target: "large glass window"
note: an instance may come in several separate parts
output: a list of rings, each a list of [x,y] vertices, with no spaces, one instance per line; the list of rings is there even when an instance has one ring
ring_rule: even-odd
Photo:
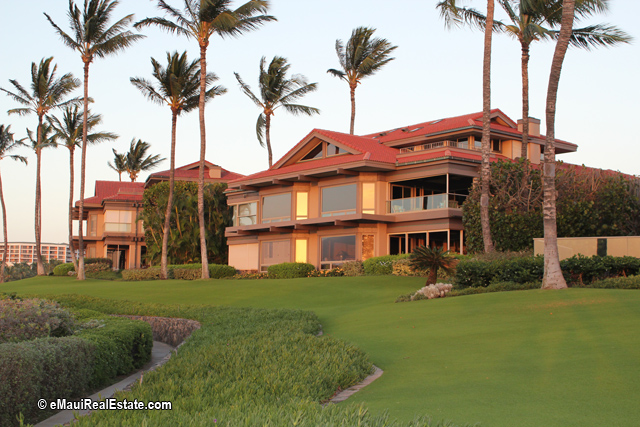
[[[340,186],[322,188],[322,217],[330,216],[352,214],[356,213],[357,184],[351,184]]]
[[[321,269],[329,269],[346,261],[352,260],[356,259],[356,235],[345,236],[323,237],[321,240],[321,254],[322,260],[321,265]]]
[[[238,205],[234,205],[233,214],[233,226],[240,226],[253,225],[257,223],[257,202],[251,202],[249,203],[240,204]]]
[[[295,262],[302,263],[306,263],[307,261],[307,248],[308,244],[306,239],[296,239],[295,244]]]
[[[263,198],[262,209],[262,222],[265,223],[285,221],[289,221],[291,218],[291,193],[287,193],[271,196],[266,196]]]
[[[132,211],[116,210],[106,210],[105,213],[105,221],[104,228],[105,232],[118,232],[127,233],[131,232],[132,228],[132,220],[133,218]]]
[[[272,241],[262,242],[261,249],[261,270],[266,271],[269,266],[272,265],[291,261],[290,255],[291,247],[289,240],[284,240],[280,241]]]

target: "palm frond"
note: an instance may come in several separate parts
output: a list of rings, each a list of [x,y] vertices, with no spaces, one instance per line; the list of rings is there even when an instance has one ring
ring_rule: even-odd
[[[302,105],[294,104],[282,104],[283,108],[288,112],[292,114],[297,115],[302,114],[310,116],[314,114],[319,114],[320,110],[316,108]]]
[[[266,122],[265,117],[263,113],[260,113],[257,120],[256,125],[256,134],[261,147],[265,148],[264,138],[264,134],[266,127]]]
[[[242,91],[251,99],[254,104],[260,107],[264,108],[264,104],[262,102],[251,90],[250,86],[245,83],[237,72],[233,72],[240,86]]]

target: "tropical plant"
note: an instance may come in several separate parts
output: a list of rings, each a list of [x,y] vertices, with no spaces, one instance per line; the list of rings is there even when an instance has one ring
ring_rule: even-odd
[[[448,274],[450,274],[454,271],[457,260],[451,256],[449,251],[437,247],[433,248],[425,246],[419,246],[410,254],[410,266],[415,270],[429,270],[429,274],[425,285],[427,286],[436,283],[438,272],[439,269]]]
[[[61,38],[64,44],[79,53],[84,65],[84,93],[82,145],[79,212],[79,218],[83,218],[87,140],[88,130],[89,97],[88,93],[89,73],[89,67],[96,57],[101,58],[121,52],[143,37],[126,29],[133,20],[132,13],[110,25],[109,24],[113,11],[119,3],[117,0],[84,0],[83,10],[78,9],[73,0],[69,0],[68,12],[67,14],[72,36],[66,33],[45,13],[46,17]],[[79,221],[79,257],[77,273],[78,280],[85,280],[84,260],[83,221]]]
[[[119,181],[122,181],[121,176],[122,178],[122,173],[127,171],[127,166],[126,159],[127,161],[126,153],[119,153],[113,148],[112,150],[114,154],[114,158],[113,163],[110,161],[107,163],[108,167],[117,172],[119,176]]]
[[[262,111],[258,117],[256,125],[256,132],[260,145],[264,147],[263,135],[266,135],[266,145],[268,152],[269,168],[273,163],[270,136],[271,117],[279,107],[283,107],[286,111],[295,115],[302,114],[311,115],[320,113],[319,109],[294,103],[308,93],[317,91],[317,83],[308,83],[305,77],[297,74],[288,79],[286,75],[290,67],[286,58],[275,56],[266,70],[266,58],[262,57],[260,64],[259,83],[260,97],[256,96],[242,79],[238,73],[234,73],[242,90]]]
[[[10,132],[10,125],[5,127],[3,123],[0,127],[0,160],[7,158],[22,162],[26,164],[28,160],[24,156],[8,154],[15,149],[24,145],[21,140],[19,141],[14,140],[14,134]],[[0,177],[0,204],[2,208],[3,223],[4,248],[2,261],[0,269],[0,283],[5,282],[5,270],[8,251],[8,238],[7,219],[6,208],[3,193],[1,175]]]
[[[199,241],[199,227],[197,223],[197,184],[193,182],[176,181],[174,191],[174,203],[170,218],[167,256],[169,265],[174,264],[200,263],[201,250],[198,245]],[[207,256],[213,263],[226,264],[228,249],[225,236],[225,228],[231,224],[232,210],[227,206],[225,194],[226,184],[215,183],[205,185],[205,215],[207,239]],[[169,188],[169,182],[161,182],[145,190],[143,198],[143,208],[140,216],[145,226],[145,239],[147,247],[147,259],[151,265],[157,265],[161,262],[162,250],[162,241],[165,229],[165,214],[168,200]]]
[[[126,158],[125,164],[126,166],[126,170],[129,175],[131,182],[135,182],[140,172],[150,170],[158,166],[160,162],[167,160],[158,154],[155,155],[147,154],[151,146],[148,142],[143,141],[134,137],[130,143],[129,151],[123,154]],[[114,154],[118,155],[115,151],[114,149]]]
[[[41,208],[40,203],[41,199],[40,176],[40,149],[46,145],[44,138],[44,118],[52,109],[64,107],[79,102],[79,98],[64,99],[80,85],[79,80],[74,78],[71,73],[65,74],[59,78],[56,76],[57,66],[52,64],[53,56],[42,60],[38,65],[34,62],[31,67],[31,88],[30,92],[15,80],[10,80],[16,91],[12,92],[1,88],[8,96],[25,107],[8,110],[9,114],[27,115],[35,112],[38,118],[38,124],[35,138],[32,143],[38,157],[37,166],[35,217],[36,254],[38,275],[45,275],[40,247],[41,235]]]
[[[329,69],[327,72],[349,83],[351,104],[350,134],[354,134],[354,126],[356,109],[355,96],[355,91],[361,80],[374,74],[394,58],[389,55],[398,47],[392,45],[387,39],[372,38],[376,28],[359,27],[354,29],[345,47],[341,39],[336,40],[335,48],[339,61],[341,69]]]
[[[249,31],[256,29],[264,23],[275,20],[274,16],[266,15],[269,4],[268,0],[251,0],[234,10],[230,8],[232,0],[184,0],[184,12],[172,7],[163,0],[158,0],[157,7],[170,16],[173,20],[162,17],[147,18],[135,24],[136,29],[147,26],[157,26],[171,33],[185,36],[197,40],[200,51],[200,92],[199,105],[200,143],[200,155],[198,185],[198,218],[200,230],[200,240],[202,264],[202,278],[209,278],[204,212],[204,169],[206,149],[205,111],[206,78],[207,72],[206,55],[211,35],[217,34],[222,37],[237,36]]]
[[[55,116],[49,118],[55,132],[58,140],[68,148],[70,157],[70,182],[68,210],[69,244],[71,251],[74,268],[77,272],[78,267],[75,252],[73,249],[73,226],[72,215],[74,196],[74,155],[76,147],[81,146],[83,130],[83,112],[79,111],[79,107],[76,105],[72,107],[68,105],[63,112],[62,121]],[[118,139],[118,135],[108,132],[93,132],[87,135],[87,141],[90,143],[96,143]],[[88,114],[88,122],[89,132],[102,121],[101,115]]]
[[[559,23],[559,14],[562,10],[556,6],[551,8],[547,3],[534,1],[529,3],[512,0],[497,0],[499,4],[508,16],[510,23],[506,23],[499,20],[493,20],[493,31],[504,33],[519,41],[521,49],[522,97],[522,116],[523,126],[521,152],[521,157],[527,158],[529,129],[529,88],[528,67],[530,56],[530,46],[534,41],[556,39],[559,32],[553,28]],[[588,49],[600,46],[610,46],[620,43],[627,43],[631,40],[627,34],[616,27],[604,24],[598,24],[573,29],[570,42],[572,46]],[[486,16],[476,9],[456,6],[456,0],[444,0],[439,2],[437,6],[443,16],[453,18],[480,29],[485,30],[486,26]],[[597,12],[604,12],[609,8],[608,0],[576,0],[576,18],[590,16]]]
[[[165,214],[161,261],[161,272],[162,278],[167,279],[168,275],[167,249],[169,233],[171,211],[173,207],[173,200],[175,173],[175,158],[177,119],[180,114],[197,108],[200,96],[200,75],[199,60],[188,62],[186,51],[180,55],[176,51],[172,54],[167,53],[167,64],[166,68],[153,58],[151,60],[153,70],[152,74],[157,84],[141,78],[131,78],[132,84],[136,87],[151,101],[158,104],[169,106],[172,114],[169,193]],[[226,92],[225,88],[218,86],[213,86],[205,92],[205,102]],[[206,77],[206,86],[218,79],[213,73],[208,73]]]

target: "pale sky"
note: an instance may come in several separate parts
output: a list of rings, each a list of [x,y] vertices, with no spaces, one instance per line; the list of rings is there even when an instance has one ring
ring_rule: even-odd
[[[326,73],[328,68],[339,68],[334,46],[338,38],[346,41],[356,26],[376,27],[376,35],[396,44],[395,59],[377,74],[363,81],[357,90],[356,134],[366,134],[436,119],[481,111],[482,33],[468,29],[446,29],[435,8],[436,0],[400,0],[394,3],[376,0],[327,0],[311,3],[304,0],[271,0],[270,13],[279,20],[236,39],[213,38],[208,51],[208,70],[216,73],[229,93],[207,104],[207,159],[229,170],[247,175],[267,168],[267,151],[259,146],[254,129],[259,110],[240,90],[232,72],[237,72],[255,90],[260,58],[278,55],[290,59],[292,73],[300,73],[319,85],[319,89],[301,102],[322,110],[320,116],[296,117],[277,110],[271,125],[274,162],[314,128],[348,132],[350,111],[348,85]],[[617,25],[636,38],[633,44],[589,51],[570,49],[565,60],[558,97],[555,137],[578,144],[578,152],[558,157],[564,161],[640,175],[640,135],[637,129],[640,94],[640,28],[636,23],[640,12],[640,2],[633,0],[611,0],[610,12],[587,23],[606,22]],[[129,81],[130,77],[151,78],[150,56],[165,64],[167,51],[186,51],[193,60],[199,55],[197,42],[149,28],[142,31],[148,37],[118,56],[95,60],[90,69],[89,95],[95,99],[91,112],[103,114],[103,129],[121,135],[116,142],[88,148],[86,197],[92,197],[96,180],[117,180],[117,174],[106,166],[113,157],[112,148],[123,153],[134,136],[152,144],[153,151],[169,158],[170,134],[170,110],[149,103]],[[70,72],[81,79],[83,65],[77,53],[63,45],[42,13],[47,12],[59,26],[68,31],[67,0],[0,0],[0,37],[2,44],[0,87],[12,90],[9,78],[29,86],[31,63],[53,55],[60,75]],[[6,159],[0,163],[8,214],[10,241],[34,241],[35,154],[23,149],[29,160],[28,167]],[[69,187],[68,150],[62,147],[43,152],[43,242],[67,242],[67,208]],[[495,35],[493,49],[492,108],[499,108],[515,121],[521,117],[520,44],[504,35]],[[544,107],[553,43],[538,43],[531,48],[530,77],[530,113],[542,120],[541,129],[545,133]],[[177,167],[199,160],[198,113],[193,112],[178,119]],[[37,116],[7,116],[6,111],[19,105],[0,92],[0,123],[10,126],[18,139],[26,136],[25,128],[36,129]],[[121,0],[114,16],[118,18],[134,12],[136,20],[160,15],[153,0]],[[79,199],[79,178],[77,174],[74,200]],[[183,0],[167,0],[179,9]],[[169,168],[168,159],[157,171]],[[481,9],[483,1],[469,2]],[[148,174],[143,172],[138,181],[144,181]],[[504,18],[496,5],[497,18]],[[80,161],[78,154],[76,166],[79,175]]]

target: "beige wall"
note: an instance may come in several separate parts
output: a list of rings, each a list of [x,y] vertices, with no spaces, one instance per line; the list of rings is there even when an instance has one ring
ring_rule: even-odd
[[[614,256],[629,256],[640,257],[640,236],[632,236],[630,237],[593,237],[571,238],[558,238],[558,244],[559,256],[561,260],[579,254],[586,256],[592,256],[597,255],[597,243],[598,239],[607,239],[607,255]],[[544,251],[544,241],[541,237],[534,240],[534,255],[543,255]]]

